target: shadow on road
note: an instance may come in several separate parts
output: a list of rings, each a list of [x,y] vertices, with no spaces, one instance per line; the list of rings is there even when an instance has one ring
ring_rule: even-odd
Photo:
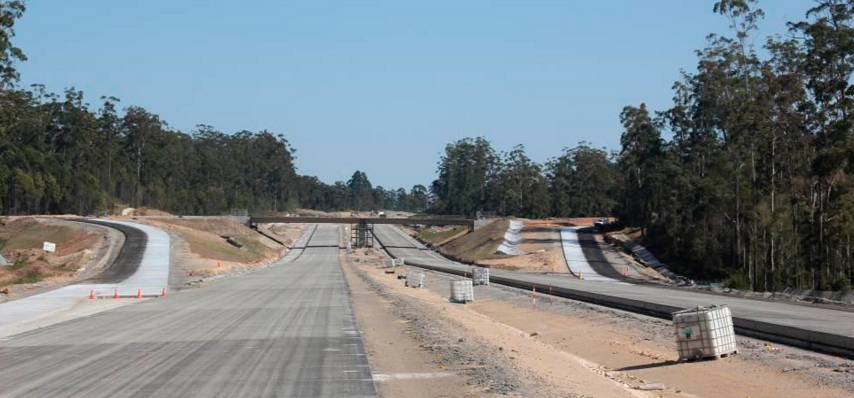
[[[625,367],[616,370],[621,371],[631,371],[649,369],[655,368],[659,368],[671,366],[679,364],[679,361],[668,360],[666,361],[648,364]]]

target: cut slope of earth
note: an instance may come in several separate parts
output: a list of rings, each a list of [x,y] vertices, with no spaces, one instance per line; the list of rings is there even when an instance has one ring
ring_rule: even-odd
[[[119,238],[105,228],[90,226],[59,220],[43,220],[27,217],[0,220],[0,251],[11,264],[0,268],[0,291],[4,292],[0,300],[13,299],[37,293],[44,290],[73,283],[100,272],[107,264],[111,248]],[[56,251],[52,253],[44,252],[43,247],[44,242],[56,243]]]
[[[277,244],[273,242],[233,219],[231,218],[174,218],[138,221],[179,233],[189,244],[191,251],[202,258],[227,262],[246,263],[260,262],[278,257],[281,251],[275,248]],[[227,241],[225,237],[230,237],[243,247],[238,248]]]
[[[457,226],[455,227],[437,227],[423,228],[415,232],[418,238],[423,241],[428,242],[436,246],[440,246],[450,241],[468,230],[468,228],[464,226]]]
[[[227,217],[191,218],[174,218],[141,219],[136,221],[166,230],[172,237],[171,257],[173,265],[171,269],[170,287],[180,289],[197,285],[206,277],[236,274],[249,270],[265,266],[283,257],[307,227],[303,224],[274,224],[271,230],[268,225],[263,226],[265,231],[286,245],[280,244],[240,223],[236,219]],[[225,237],[231,237],[240,247],[231,244]]]
[[[259,224],[258,227],[259,231],[273,237],[286,246],[289,247],[293,246],[307,226],[306,224],[296,224],[274,223],[272,224]]]
[[[445,244],[441,250],[442,254],[459,261],[495,268],[525,272],[544,273],[569,273],[562,250],[560,228],[570,226],[591,226],[597,218],[581,218],[517,219],[525,224],[520,234],[521,240],[516,248],[528,254],[518,255],[504,255],[495,253],[504,240],[510,221],[506,219],[501,219],[471,233]]]
[[[70,227],[64,226],[42,224],[38,220],[31,218],[21,218],[0,224],[0,251],[5,253],[12,252],[16,250],[41,249],[45,241],[61,244],[75,237],[77,231]]]
[[[455,260],[467,263],[474,263],[478,261],[499,256],[495,254],[498,248],[504,240],[504,236],[510,223],[509,220],[503,219],[495,221],[488,225],[474,231],[446,244],[441,248],[440,252],[444,255]]]

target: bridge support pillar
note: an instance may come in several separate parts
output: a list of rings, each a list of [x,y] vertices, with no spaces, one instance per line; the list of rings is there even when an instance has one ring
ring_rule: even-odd
[[[352,247],[356,248],[373,247],[374,243],[374,236],[373,232],[374,226],[372,223],[368,223],[367,220],[362,219],[356,224],[351,227],[351,243]]]

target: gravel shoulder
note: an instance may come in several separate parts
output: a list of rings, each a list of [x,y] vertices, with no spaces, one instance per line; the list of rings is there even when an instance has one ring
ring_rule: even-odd
[[[394,310],[403,312],[410,323],[411,333],[416,336],[424,348],[441,355],[446,366],[466,370],[469,384],[482,388],[488,393],[514,396],[535,397],[662,397],[678,396],[673,391],[652,393],[633,389],[628,382],[608,374],[601,366],[565,351],[557,350],[524,330],[509,324],[499,322],[475,310],[472,305],[450,304],[446,296],[431,289],[416,289],[404,287],[403,282],[381,268],[385,256],[375,251],[373,255],[360,250],[350,257],[354,271],[370,284],[384,297],[392,301]],[[441,283],[435,280],[427,283]],[[691,396],[681,393],[681,397]]]
[[[471,396],[486,397],[498,396],[494,394],[484,395],[484,389],[467,383],[467,368],[448,358],[443,352],[448,349],[458,349],[462,343],[451,341],[451,336],[424,332],[432,330],[438,332],[442,326],[422,316],[420,311],[413,304],[396,297],[383,286],[377,283],[351,263],[345,254],[341,259],[343,271],[348,284],[355,315],[360,326],[368,357],[380,397],[434,398]]]
[[[766,345],[763,341],[738,337],[739,354],[725,359],[687,363],[678,362],[671,322],[545,295],[533,296],[530,292],[494,285],[476,288],[476,301],[464,307],[468,310],[490,320],[495,324],[478,333],[502,327],[512,328],[553,350],[587,362],[604,375],[634,388],[658,384],[666,389],[656,391],[657,396],[743,397],[854,397],[854,361],[778,345]],[[455,277],[426,271],[427,290],[442,298],[448,295],[448,282]],[[555,372],[559,367],[541,368],[538,372]]]

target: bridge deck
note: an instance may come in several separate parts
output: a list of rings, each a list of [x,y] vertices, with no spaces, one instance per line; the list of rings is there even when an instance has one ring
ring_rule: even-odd
[[[374,217],[250,217],[250,224],[281,223],[327,224],[358,224],[362,222],[369,224],[394,224],[398,225],[409,224],[432,225],[459,225],[473,228],[474,224],[474,220],[461,218],[386,218]]]

